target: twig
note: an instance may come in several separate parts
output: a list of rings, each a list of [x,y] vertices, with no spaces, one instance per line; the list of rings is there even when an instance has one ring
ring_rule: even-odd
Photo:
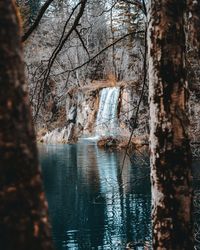
[[[25,42],[37,27],[39,24],[44,14],[50,5],[54,0],[47,0],[41,8],[36,19],[33,24],[26,33],[22,36],[21,41],[24,42]]]
[[[147,71],[146,66],[147,68],[147,29],[146,27],[145,34],[145,48],[144,59],[144,63],[143,67],[144,73],[143,84],[141,93],[139,101],[137,107],[136,113],[134,119],[131,135],[130,135],[128,143],[126,149],[122,164],[122,167],[120,171],[120,177],[122,174],[123,170],[127,153],[133,136],[134,130],[137,124],[138,116],[142,99],[144,95],[145,86],[146,86]]]
[[[137,34],[141,34],[145,32],[142,30],[139,31],[135,31],[127,34],[123,36],[116,40],[112,43],[107,46],[100,51],[88,60],[82,64],[78,66],[73,69],[66,70],[57,74],[51,75],[54,76],[58,76],[66,73],[75,71],[81,68],[86,65],[92,61],[107,50],[108,49],[114,45],[121,41],[127,37],[131,35]]]
[[[47,82],[50,75],[51,69],[57,56],[62,49],[64,45],[72,33],[76,28],[77,27],[82,16],[87,2],[87,0],[81,0],[76,6],[73,10],[68,19],[66,23],[68,23],[74,12],[77,7],[81,4],[81,6],[79,12],[76,17],[74,22],[72,26],[68,32],[65,37],[64,37],[66,26],[68,24],[65,24],[59,43],[54,51],[51,56],[48,63],[47,68],[45,72],[43,80],[41,84],[40,90],[42,93],[42,100],[38,100],[36,113],[35,114],[34,119],[35,121],[37,117],[41,106],[44,100],[44,95],[45,91],[44,90],[46,86],[47,88]]]
[[[88,50],[79,32],[76,27],[75,31],[77,34],[80,41],[88,56],[89,59],[90,57],[90,55]]]

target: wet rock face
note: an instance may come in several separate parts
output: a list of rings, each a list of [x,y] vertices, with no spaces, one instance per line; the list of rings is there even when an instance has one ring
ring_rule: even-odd
[[[82,131],[82,133],[88,135],[88,134],[92,134],[95,129],[96,119],[97,114],[99,106],[99,91],[91,91],[93,92],[88,92],[79,94],[78,105],[78,109],[77,124],[83,128]]]
[[[137,104],[138,106],[140,96],[140,92],[135,90],[136,89],[131,86],[127,86],[121,89],[119,104],[118,111],[119,109],[119,118],[120,134],[128,137],[133,128],[133,122],[131,122],[135,119]],[[148,120],[149,118],[148,103],[144,103],[144,101],[143,101],[140,106],[137,125],[134,129],[134,136],[139,137],[137,136],[141,136],[148,135]]]
[[[42,135],[38,140],[47,143],[75,143],[80,136],[94,136],[97,132],[97,119],[101,124],[100,117],[98,119],[99,110],[102,103],[102,93],[106,88],[91,89],[84,90],[80,89],[73,91],[73,94],[68,93],[65,110],[66,114],[65,126],[60,129],[56,128],[53,131],[49,132],[44,136]],[[117,120],[111,128],[109,121],[105,126],[106,129],[104,132],[100,130],[99,137],[105,136],[105,132],[111,131],[115,133],[106,134],[107,137],[114,134],[117,137],[129,137],[132,129],[132,125],[131,121],[135,118],[136,109],[140,96],[140,91],[136,91],[135,87],[131,86],[121,86],[117,100],[116,109],[117,111],[115,115]],[[148,142],[149,127],[148,123],[149,119],[149,115],[148,102],[144,100],[141,104],[138,119],[138,123],[134,131],[134,137],[141,137],[144,142]],[[195,96],[191,94],[190,103],[190,118],[191,122],[190,131],[192,141],[200,141],[200,130],[199,121],[200,109]],[[107,101],[113,102],[113,99],[107,95]],[[102,120],[106,117],[102,118]]]
[[[68,128],[71,123],[75,124],[74,125],[74,132],[78,138],[80,136],[83,134],[87,135],[88,134],[92,134],[94,130],[95,123],[99,105],[99,91],[85,91],[77,90],[74,94],[73,96],[68,96],[66,104],[66,123]]]
[[[45,134],[41,139],[41,142],[49,144],[63,143],[67,142],[67,131],[66,127],[62,128],[57,128],[54,130]]]
[[[78,138],[83,135],[88,136],[97,134],[101,137],[102,136],[107,136],[107,137],[115,135],[115,136],[126,137],[130,136],[131,128],[131,121],[135,116],[135,111],[139,100],[139,96],[140,92],[136,92],[133,87],[129,86],[124,87],[114,87],[108,87],[96,90],[88,91],[90,90],[84,91],[78,90],[74,95],[67,98],[66,109],[67,122],[66,123],[68,127],[70,123],[74,124],[74,132]],[[136,136],[143,136],[148,133],[148,111],[147,106],[142,102],[138,119],[138,125],[136,129],[135,127],[134,134]],[[74,119],[76,116],[76,122]],[[104,124],[99,127],[99,125]]]
[[[67,119],[68,117],[67,121],[67,124],[74,123],[75,124],[76,123],[77,113],[77,106],[75,103],[70,107],[69,111]]]
[[[40,142],[47,144],[54,144],[71,143],[76,143],[78,138],[75,133],[74,131],[75,129],[75,125],[72,123],[70,123],[67,127],[59,128],[57,128],[50,132],[47,132],[40,140]]]
[[[110,87],[88,90],[90,89],[84,90],[80,89],[73,91],[73,94],[69,93],[67,97],[66,106],[66,120],[65,127],[60,131],[61,135],[58,135],[58,131],[55,129],[53,133],[48,133],[42,140],[47,143],[56,142],[56,137],[58,138],[57,142],[64,142],[69,143],[77,141],[78,138],[82,136],[93,136],[98,134],[100,137],[104,136],[125,137],[129,137],[132,128],[131,125],[131,119],[133,119],[135,115],[135,111],[139,98],[139,94],[133,88],[128,86],[124,87]],[[138,127],[134,131],[134,136],[143,136],[148,133],[148,110],[143,103],[140,109],[140,113],[138,118],[139,122]]]

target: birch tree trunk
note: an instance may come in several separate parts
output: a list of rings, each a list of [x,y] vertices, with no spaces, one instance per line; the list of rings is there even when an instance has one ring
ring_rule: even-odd
[[[19,22],[16,9],[12,0],[4,0],[0,2],[0,249],[5,250],[49,250],[53,249],[50,235],[50,229],[47,216],[47,207],[42,187],[40,174],[38,166],[38,158],[35,140],[35,137],[26,89],[23,58],[21,43],[21,35],[19,29]]]
[[[149,21],[148,36],[149,77],[150,122],[150,143],[151,165],[152,197],[153,244],[153,249],[182,250],[193,250],[192,220],[191,215],[192,199],[191,176],[191,155],[188,134],[188,126],[187,109],[188,93],[186,77],[185,58],[185,46],[184,17],[186,5],[186,0],[151,0],[149,4],[148,21]]]

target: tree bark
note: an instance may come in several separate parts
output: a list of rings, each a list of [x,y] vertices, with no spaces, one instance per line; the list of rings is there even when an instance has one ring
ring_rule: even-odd
[[[188,124],[187,109],[188,93],[186,77],[185,58],[185,44],[184,19],[186,4],[186,0],[151,0],[149,5],[148,18],[149,23],[148,34],[149,77],[150,122],[150,144],[151,166],[152,198],[153,243],[153,249],[182,250],[193,250],[192,218],[191,214],[192,202],[191,173],[191,154],[188,135]]]
[[[39,168],[35,137],[29,105],[27,91],[27,87],[25,83],[23,56],[21,44],[21,36],[19,28],[19,21],[14,3],[15,2],[11,0],[0,1],[0,248],[4,250],[49,250],[53,249],[50,233],[50,228],[47,215],[47,205],[43,191]]]

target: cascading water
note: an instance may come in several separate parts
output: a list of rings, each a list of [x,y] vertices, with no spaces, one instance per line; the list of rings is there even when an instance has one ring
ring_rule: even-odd
[[[111,87],[109,88],[105,88],[101,91],[100,98],[100,102],[96,123],[96,133],[97,135],[106,136],[114,136],[117,134],[118,120],[117,115],[118,101],[120,92],[120,88],[118,87]]]

